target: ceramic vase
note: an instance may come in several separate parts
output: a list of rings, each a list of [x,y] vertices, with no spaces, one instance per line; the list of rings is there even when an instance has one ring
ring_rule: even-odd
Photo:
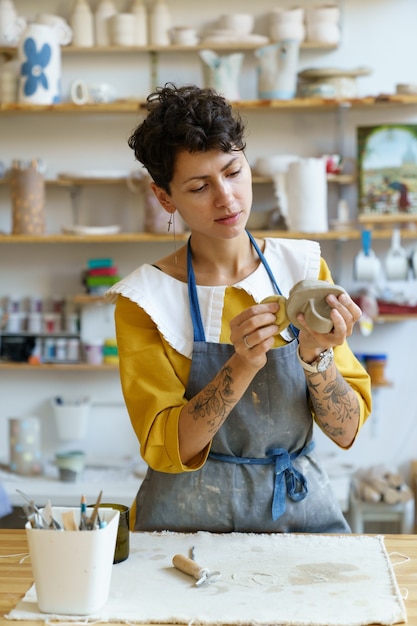
[[[81,47],[90,47],[94,46],[94,18],[90,6],[86,0],[76,0],[70,19],[70,23],[73,33],[73,45]]]
[[[61,101],[61,50],[55,29],[49,26],[41,24],[29,24],[24,33],[18,45],[19,78],[18,101],[30,104],[54,104]]]
[[[148,19],[147,10],[143,0],[133,0],[131,8],[131,12],[135,17],[136,24],[135,27],[135,45],[140,46],[146,46],[148,42]]]
[[[299,53],[299,42],[295,40],[286,40],[260,48],[255,51],[255,55],[258,60],[258,97],[261,99],[290,99],[295,97],[297,82],[297,72]]]
[[[170,44],[171,15],[168,7],[164,0],[154,0],[150,15],[150,43],[154,45],[167,46]]]
[[[38,417],[23,417],[21,418],[9,418],[9,425],[10,463],[10,469],[14,472],[21,475],[37,475],[42,473],[41,453],[40,434],[41,436],[40,421]]]
[[[12,167],[10,174],[10,186],[12,205],[12,234],[18,234],[43,235],[45,232],[45,182],[42,174],[33,165],[23,169]]]
[[[97,46],[107,46],[110,44],[109,19],[117,13],[113,0],[101,0],[94,14],[95,32],[95,42]]]
[[[306,14],[306,40],[312,42],[317,42],[322,44],[335,45],[339,43],[341,36],[341,32],[339,23],[340,17],[340,11],[339,7],[331,5],[324,5],[309,9]]]
[[[244,56],[243,53],[234,53],[227,55],[219,56],[214,51],[208,50],[203,50],[199,53],[204,65],[204,81],[206,87],[212,88],[220,93],[229,100],[234,101],[240,100],[239,83],[240,72]]]
[[[12,0],[0,0],[0,46],[11,46],[17,43],[18,40],[26,26],[26,20],[22,17],[18,16]]]
[[[306,30],[304,22],[305,13],[303,8],[296,7],[291,9],[277,8],[273,9],[270,13],[269,32],[270,38],[272,42],[280,42],[284,40],[295,40],[301,43],[306,38]]]

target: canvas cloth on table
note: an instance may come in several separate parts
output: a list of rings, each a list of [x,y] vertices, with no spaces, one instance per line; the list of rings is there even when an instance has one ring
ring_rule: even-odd
[[[295,626],[364,626],[370,624],[388,625],[406,621],[406,611],[382,536],[275,534],[215,534],[204,532],[185,534],[165,533],[135,533],[131,535],[131,550],[128,560],[113,567],[109,601],[98,614],[77,619],[84,622],[99,620],[151,623],[171,623],[215,625],[220,624],[259,624]],[[172,566],[172,557],[179,553],[187,556],[194,545],[196,562],[212,571],[218,570],[222,573],[219,581],[197,586],[195,580]],[[41,614],[37,607],[35,590],[33,585],[21,602],[7,615],[8,619],[75,621],[76,617]]]

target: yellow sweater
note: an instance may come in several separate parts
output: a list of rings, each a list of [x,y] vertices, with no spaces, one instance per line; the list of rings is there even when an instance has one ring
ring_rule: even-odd
[[[131,422],[140,444],[141,455],[147,464],[155,470],[174,473],[199,469],[207,458],[210,445],[187,466],[183,465],[179,456],[178,433],[178,420],[181,409],[187,402],[185,394],[191,363],[190,359],[176,351],[170,346],[147,313],[139,306],[126,297],[118,294],[115,312],[116,330],[120,363],[120,373],[123,392]],[[360,407],[360,423],[358,431],[371,412],[371,388],[368,374],[352,353],[349,346],[345,344],[334,349],[336,363],[340,372],[356,392]],[[255,300],[243,289],[227,286],[224,297],[220,338],[220,343],[230,343],[230,320],[245,308],[255,304]],[[332,281],[330,271],[322,258],[318,279]],[[281,346],[286,342],[279,335]]]

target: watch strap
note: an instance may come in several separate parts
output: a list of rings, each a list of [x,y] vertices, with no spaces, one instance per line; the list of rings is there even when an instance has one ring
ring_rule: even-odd
[[[320,373],[326,370],[330,366],[333,361],[333,349],[329,348],[320,353],[318,357],[311,363],[308,363],[303,360],[300,354],[300,349],[298,345],[297,350],[297,357],[300,363],[304,370],[313,373]],[[327,361],[325,366],[324,362],[320,368],[321,361]]]

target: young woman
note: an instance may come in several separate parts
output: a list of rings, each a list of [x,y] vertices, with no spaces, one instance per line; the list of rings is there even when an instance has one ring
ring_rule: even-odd
[[[128,412],[149,469],[132,508],[131,527],[136,530],[276,532],[350,532],[327,477],[313,451],[313,421],[340,447],[349,449],[371,409],[370,381],[366,373],[345,342],[362,312],[347,294],[327,297],[334,329],[320,335],[307,326],[302,313],[298,317],[300,333],[292,326],[280,333],[276,323],[278,302],[260,303],[264,298],[281,292],[286,297],[294,284],[303,279],[333,280],[316,241],[269,238],[256,241],[246,229],[252,201],[251,171],[245,155],[244,124],[223,97],[213,91],[192,86],[178,87],[168,84],[148,97],[148,115],[131,136],[128,143],[153,180],[152,190],[172,221],[177,211],[190,228],[188,244],[152,265],[145,264],[109,290],[109,298],[116,302],[115,315],[122,387]]]

